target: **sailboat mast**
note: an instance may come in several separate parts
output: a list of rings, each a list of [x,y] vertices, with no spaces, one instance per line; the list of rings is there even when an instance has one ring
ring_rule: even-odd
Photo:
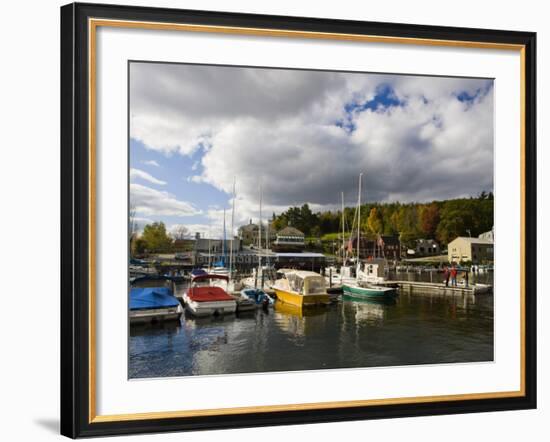
[[[208,257],[208,268],[210,272],[211,266],[211,237],[210,239],[211,234],[209,235],[208,244],[208,250],[209,248]]]
[[[262,184],[260,181],[260,186],[259,211],[259,224],[258,229],[259,227],[258,236],[258,246],[259,250],[261,250],[262,242],[262,230],[261,232],[262,226],[262,196],[263,198],[262,189]]]
[[[234,222],[235,204],[236,194],[235,190],[236,186],[236,177],[234,177],[233,186],[232,210],[231,221],[230,246],[230,250],[229,273],[229,279],[231,280],[232,279],[233,267],[233,259],[234,237]]]
[[[266,236],[265,238],[266,252],[269,248],[269,220],[267,217],[266,222]]]
[[[225,221],[226,217],[226,210],[224,207],[223,212],[223,229],[222,248],[222,258],[223,266],[225,266],[225,259],[226,253],[225,249],[226,233],[226,225]]]
[[[261,179],[260,177],[259,190],[259,211],[258,234],[258,266],[256,275],[256,279],[259,275],[259,273],[261,266],[261,250],[262,234],[261,230],[262,214],[262,184]]]
[[[361,197],[362,177],[363,173],[360,173],[359,178],[358,202],[358,233],[357,254],[357,270],[361,269],[360,268],[360,248],[361,220]]]
[[[341,192],[342,215],[341,219],[342,221],[342,265],[346,264],[345,263],[345,227],[344,206],[344,192]]]

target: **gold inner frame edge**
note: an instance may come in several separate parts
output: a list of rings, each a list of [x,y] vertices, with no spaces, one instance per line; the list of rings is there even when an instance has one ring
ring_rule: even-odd
[[[465,400],[476,400],[520,397],[525,396],[525,150],[525,102],[526,98],[525,83],[525,45],[483,42],[414,38],[353,34],[238,27],[100,19],[90,18],[88,22],[88,41],[89,131],[89,270],[89,404],[88,417],[89,423],[99,423],[108,422],[242,414],[262,412],[273,412],[357,407]],[[96,196],[96,54],[96,31],[99,26],[107,27],[179,31],[295,38],[318,39],[427,46],[438,46],[519,51],[520,57],[520,203],[521,214],[520,241],[520,390],[516,391],[478,393],[344,401],[223,408],[102,415],[96,415],[96,314],[95,310],[96,238],[95,230]]]

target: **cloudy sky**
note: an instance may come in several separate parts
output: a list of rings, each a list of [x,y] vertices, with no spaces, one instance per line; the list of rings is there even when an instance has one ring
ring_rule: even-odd
[[[493,80],[251,68],[131,62],[130,67],[130,197],[139,224],[160,220],[172,229],[179,225],[186,225],[191,231],[219,235],[223,225],[223,208],[227,209],[227,229],[231,222],[232,188],[236,180],[235,227],[258,217],[260,183],[263,190],[263,212],[270,215],[307,202],[315,211],[339,206],[340,192],[344,192],[347,206],[357,201],[357,180],[360,172],[364,173],[364,201],[426,201],[472,195],[493,190]]]

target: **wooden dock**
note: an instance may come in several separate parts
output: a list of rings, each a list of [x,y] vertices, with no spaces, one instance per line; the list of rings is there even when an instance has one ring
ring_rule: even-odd
[[[411,281],[388,281],[376,284],[378,285],[398,288],[401,293],[415,294],[431,294],[457,296],[462,295],[477,295],[481,294],[492,293],[492,286],[484,284],[476,284],[466,287],[461,285],[454,287],[449,284],[449,287],[442,283],[419,282]]]

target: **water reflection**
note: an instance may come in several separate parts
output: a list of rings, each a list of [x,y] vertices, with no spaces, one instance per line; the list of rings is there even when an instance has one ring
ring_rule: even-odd
[[[325,368],[361,367],[479,361],[493,360],[493,295],[463,295],[457,296],[402,294],[395,300],[383,301],[343,297],[339,303],[327,307],[302,309],[278,302],[269,312],[261,309],[245,314],[206,318],[183,317],[180,323],[147,325],[130,328],[129,357],[129,377],[136,378],[302,370]]]
[[[275,321],[278,327],[283,331],[293,336],[305,336],[306,333],[315,333],[315,329],[324,324],[323,316],[327,315],[330,308],[326,306],[306,307],[302,307],[280,302],[276,302],[274,306],[274,311]]]
[[[344,308],[348,306],[356,312],[354,313],[356,324],[360,326],[363,323],[374,325],[381,325],[385,318],[387,309],[392,306],[395,306],[397,302],[395,298],[371,299],[363,299],[347,296],[343,296]]]

